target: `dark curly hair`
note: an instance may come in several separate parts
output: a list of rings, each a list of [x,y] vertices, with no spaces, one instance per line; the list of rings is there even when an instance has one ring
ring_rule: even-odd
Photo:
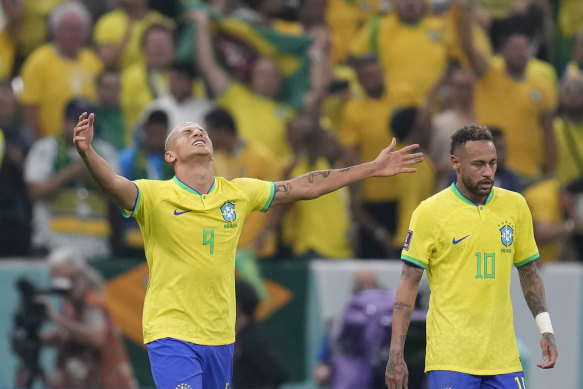
[[[471,141],[478,141],[482,140],[493,141],[492,135],[490,131],[486,126],[476,125],[467,125],[462,128],[456,131],[452,136],[451,146],[450,150],[450,154],[453,155],[458,148],[464,146],[466,142]]]

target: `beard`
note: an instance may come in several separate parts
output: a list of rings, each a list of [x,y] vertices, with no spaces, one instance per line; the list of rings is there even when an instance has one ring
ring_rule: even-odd
[[[493,185],[493,181],[487,179],[483,179],[475,183],[463,176],[461,176],[462,182],[467,190],[474,196],[478,197],[490,195],[489,194],[492,188],[492,185],[489,190],[480,189],[480,185],[487,183]]]

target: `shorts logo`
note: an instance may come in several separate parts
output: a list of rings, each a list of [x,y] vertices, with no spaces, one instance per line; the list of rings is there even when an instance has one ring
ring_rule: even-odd
[[[233,202],[228,201],[223,204],[220,208],[224,220],[230,223],[233,223],[236,219],[235,204],[231,203]]]
[[[411,241],[412,239],[413,231],[409,230],[407,234],[407,235],[403,248],[404,251],[408,251],[410,246]]]
[[[191,386],[185,383],[182,383],[178,385],[175,389],[191,389]]]
[[[501,228],[500,229],[501,237],[501,241],[503,245],[507,247],[513,244],[513,238],[514,230],[508,223]]]

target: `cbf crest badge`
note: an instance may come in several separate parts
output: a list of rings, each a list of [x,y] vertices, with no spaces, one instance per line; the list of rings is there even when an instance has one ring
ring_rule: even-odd
[[[509,247],[513,243],[513,239],[514,231],[513,227],[508,224],[505,224],[504,226],[500,228],[501,238],[502,243],[505,247]]]
[[[236,219],[235,204],[229,201],[223,204],[220,208],[223,217],[225,221],[231,223],[235,222]]]

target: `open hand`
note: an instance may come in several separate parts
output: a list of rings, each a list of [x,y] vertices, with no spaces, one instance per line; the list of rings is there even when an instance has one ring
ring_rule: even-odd
[[[387,177],[402,173],[414,173],[418,169],[406,167],[423,161],[423,153],[419,152],[410,154],[410,152],[418,149],[419,145],[417,144],[406,146],[396,151],[392,151],[395,147],[397,141],[393,137],[391,144],[386,148],[382,150],[373,162],[375,169],[374,176],[381,177]]]
[[[389,353],[389,359],[387,363],[385,374],[385,383],[388,389],[408,389],[408,369],[404,359],[403,350],[391,349]]]
[[[80,155],[85,155],[90,149],[94,134],[94,115],[92,112],[88,117],[86,112],[79,117],[79,120],[74,130],[73,141]]]

